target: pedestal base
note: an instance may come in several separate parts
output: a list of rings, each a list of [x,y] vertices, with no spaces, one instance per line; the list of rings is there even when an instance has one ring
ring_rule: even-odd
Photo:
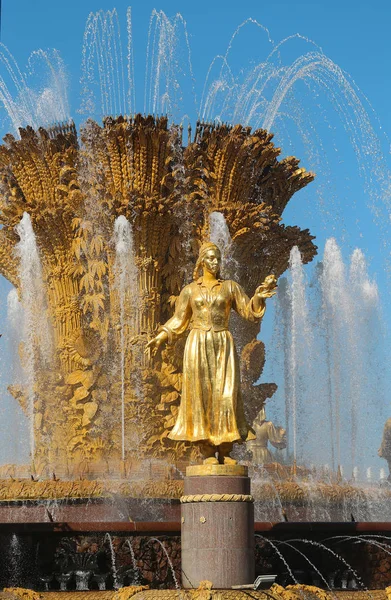
[[[184,588],[197,588],[201,580],[210,580],[215,588],[230,588],[234,585],[248,584],[254,582],[254,515],[253,502],[250,492],[250,480],[242,466],[229,465],[229,474],[227,474],[227,465],[213,465],[214,474],[196,475],[195,467],[189,467],[184,482],[184,495],[181,499],[182,524],[181,529],[182,551],[182,583]],[[232,474],[236,468],[240,475]]]

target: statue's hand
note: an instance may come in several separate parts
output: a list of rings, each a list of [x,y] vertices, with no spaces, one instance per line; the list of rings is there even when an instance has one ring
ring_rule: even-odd
[[[257,288],[256,292],[260,297],[265,299],[271,297],[275,295],[277,290],[277,281],[275,275],[268,275],[265,279],[261,285]]]
[[[277,290],[265,290],[258,288],[256,293],[263,299],[270,298],[276,294]]]
[[[145,353],[149,354],[150,358],[154,358],[159,350],[160,346],[167,341],[168,337],[167,333],[165,331],[161,331],[157,336],[148,342],[148,343],[145,348]]]

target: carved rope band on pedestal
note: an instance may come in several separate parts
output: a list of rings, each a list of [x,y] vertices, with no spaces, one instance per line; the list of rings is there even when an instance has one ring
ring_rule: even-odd
[[[252,495],[244,494],[197,494],[195,495],[187,495],[180,498],[180,503],[213,502],[254,502],[254,499]]]

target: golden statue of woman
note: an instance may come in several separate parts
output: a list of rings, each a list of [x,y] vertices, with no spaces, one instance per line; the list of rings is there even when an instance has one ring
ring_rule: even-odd
[[[229,456],[234,442],[244,442],[256,437],[245,419],[240,389],[240,378],[239,363],[232,335],[229,330],[229,320],[231,308],[248,321],[259,322],[265,313],[265,300],[276,293],[276,278],[270,274],[258,288],[250,300],[240,285],[233,281],[220,279],[221,252],[215,244],[208,242],[202,245],[194,272],[194,281],[183,288],[177,301],[174,315],[160,329],[158,335],[149,342],[146,347],[154,357],[164,342],[172,343],[186,331],[190,325],[191,330],[184,349],[182,394],[177,420],[168,437],[173,440],[186,441],[199,444],[206,464],[236,464],[235,460]],[[202,268],[203,274],[199,277]]]

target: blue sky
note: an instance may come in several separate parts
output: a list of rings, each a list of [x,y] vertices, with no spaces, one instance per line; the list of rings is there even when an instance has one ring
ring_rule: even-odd
[[[276,43],[291,35],[298,33],[313,40],[328,57],[348,73],[368,99],[374,111],[367,105],[375,131],[379,138],[385,163],[390,168],[390,145],[386,135],[391,136],[390,90],[391,84],[391,38],[389,31],[391,20],[391,3],[387,0],[371,3],[358,0],[285,1],[263,2],[254,0],[238,2],[216,0],[192,2],[162,0],[160,4],[137,0],[132,8],[137,109],[143,110],[143,83],[149,19],[152,9],[162,9],[169,17],[180,11],[186,21],[191,45],[193,71],[196,82],[196,91],[199,101],[206,72],[214,56],[224,53],[234,31],[245,19],[252,17],[268,29],[271,37]],[[390,290],[385,270],[385,252],[381,248],[383,239],[388,237],[388,221],[382,239],[367,206],[370,201],[347,135],[339,125],[332,106],[321,97],[316,102],[311,98],[303,105],[310,115],[314,101],[324,107],[328,124],[318,123],[319,136],[324,137],[325,153],[330,159],[331,177],[324,173],[320,164],[317,182],[295,197],[285,215],[286,223],[309,227],[315,235],[321,250],[327,236],[336,235],[346,258],[357,244],[362,246],[370,263],[370,275],[376,278],[382,293],[386,321],[391,322],[390,313],[385,299]],[[120,17],[123,37],[126,29],[125,14],[129,3],[118,0],[112,3],[92,0],[69,0],[65,3],[54,0],[3,0],[2,41],[11,50],[22,69],[32,50],[56,48],[64,60],[69,77],[69,91],[72,116],[79,120],[78,115],[83,34],[86,20],[90,11],[117,9]],[[271,51],[266,35],[247,28],[239,38],[232,54],[232,64],[237,71],[252,61],[259,62]],[[293,137],[290,148],[283,146],[281,155],[294,154],[302,158],[304,167],[311,166],[302,144]],[[308,51],[310,45],[292,40],[283,52],[287,63],[302,52]],[[320,214],[316,207],[315,197],[326,205],[325,215]],[[7,285],[2,282],[4,308]],[[276,141],[280,143],[280,134],[276,126]]]
[[[391,4],[386,0],[374,3],[349,0],[278,1],[271,2],[253,1],[235,2],[218,0],[190,2],[185,1],[177,2],[164,0],[160,3],[138,0],[132,5],[135,57],[139,78],[143,72],[149,18],[153,8],[164,10],[169,17],[179,11],[186,19],[191,42],[195,76],[200,86],[212,58],[225,49],[235,28],[248,17],[253,17],[268,28],[273,39],[278,41],[297,32],[314,40],[328,56],[350,74],[370,100],[386,130],[391,132],[391,113],[389,109],[391,42],[389,31],[391,19]],[[88,0],[69,0],[65,3],[54,0],[3,0],[2,40],[11,50],[21,65],[25,63],[30,52],[37,48],[58,48],[71,74],[71,96],[74,101],[77,97],[83,33],[86,19],[90,11],[116,8],[123,16],[129,3],[118,0],[111,2]],[[254,48],[243,47],[243,57],[254,53]]]

